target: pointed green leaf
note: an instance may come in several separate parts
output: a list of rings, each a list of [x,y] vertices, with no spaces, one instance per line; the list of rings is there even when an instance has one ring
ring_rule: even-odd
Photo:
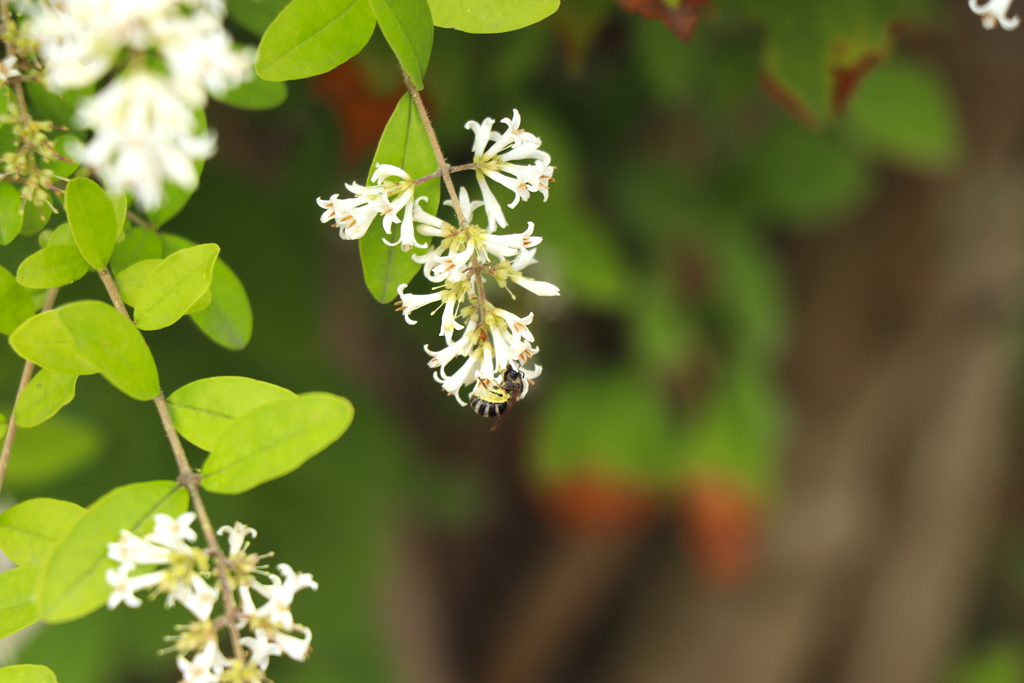
[[[318,75],[331,70],[359,53],[372,36],[375,25],[374,16],[366,0],[292,0],[266,30],[258,48],[255,67],[258,75],[268,81],[294,80]]]
[[[215,244],[203,244],[175,252],[159,263],[142,287],[138,294],[134,315],[137,326],[144,330],[154,330],[169,326],[184,316],[211,286],[214,265],[221,248]]]
[[[57,683],[56,675],[48,668],[40,665],[23,664],[8,666],[0,669],[0,683]]]
[[[391,164],[401,167],[415,179],[437,171],[438,167],[426,131],[408,93],[398,103],[382,135],[371,168],[371,174],[377,164]],[[381,218],[377,217],[364,237],[358,241],[365,281],[372,295],[381,303],[388,303],[397,296],[397,287],[410,281],[422,267],[410,257],[425,250],[402,251],[399,247],[390,247],[383,243],[385,236]],[[440,180],[432,180],[418,187],[417,196],[424,195],[429,198],[421,207],[428,213],[436,212],[440,197]]]
[[[24,567],[40,567],[44,565],[55,548],[86,513],[85,509],[71,502],[47,498],[35,498],[23,502],[10,508],[0,515],[0,549],[15,563]]]
[[[159,392],[159,379],[152,355],[139,330],[107,303],[95,301],[78,301],[55,310],[34,316],[13,332],[9,338],[10,345],[20,356],[50,370],[71,374],[93,374],[99,371],[113,385],[128,395],[139,400],[152,400]]]
[[[38,621],[41,615],[39,600],[39,586],[41,571],[39,567],[19,567],[0,573],[0,639],[10,635]]]
[[[25,287],[19,284],[11,273],[0,266],[0,334],[8,335],[23,322],[29,318],[36,312],[28,292]]]
[[[24,221],[24,214],[21,209],[22,205],[22,199],[18,190],[15,186],[7,182],[2,182],[0,186],[0,245],[10,244],[21,231]]]
[[[190,315],[193,315],[209,307],[213,303],[213,298],[209,289],[201,295],[201,296],[186,313]]]
[[[295,398],[295,394],[289,390],[269,383],[244,377],[224,376],[200,379],[178,389],[166,399],[176,429],[186,440],[207,451],[212,451],[224,430],[238,418],[265,404],[285,399]]]
[[[13,415],[16,424],[23,428],[35,427],[56,415],[59,410],[74,399],[78,375],[59,373],[44,369],[35,375],[18,398]]]
[[[156,258],[137,262],[121,271],[116,278],[118,289],[125,304],[134,308],[140,291],[145,283],[163,260]]]
[[[66,374],[85,375],[98,373],[100,369],[79,355],[75,345],[75,339],[65,323],[61,318],[59,309],[33,316],[10,334],[8,341],[11,347],[18,355],[27,360],[31,360],[41,367]]]
[[[240,350],[246,347],[251,338],[253,323],[252,309],[244,287],[235,273],[222,259],[218,258],[214,267],[213,277],[209,292],[212,297],[212,303],[207,307],[191,315],[192,319],[202,332],[216,343],[231,350]],[[165,254],[168,255],[195,244],[186,238],[169,233],[161,233]]]
[[[392,50],[418,89],[423,90],[423,81],[431,51],[433,39],[433,25],[429,6],[426,0],[368,0],[384,36]]]
[[[131,228],[126,230],[124,240],[116,245],[110,261],[110,269],[116,276],[130,266],[144,260],[153,259],[161,259],[163,255],[163,247],[157,233],[144,228]]]
[[[443,28],[453,28],[464,32],[481,34],[506,32],[520,29],[538,22],[554,13],[559,8],[559,0],[516,0],[512,2],[505,0],[428,0],[434,25]]]
[[[80,177],[74,179],[68,184],[64,199],[68,220],[76,243],[82,255],[89,265],[98,270],[105,268],[113,251],[118,232],[118,225],[113,203],[100,186],[89,178]]]
[[[250,111],[259,111],[273,109],[284,103],[288,95],[288,88],[283,82],[268,81],[256,76],[251,80],[222,95],[212,94],[213,99],[238,109]]]
[[[153,481],[132,484],[114,489],[91,505],[86,513],[54,551],[44,570],[41,597],[43,618],[52,623],[69,621],[86,615],[103,605],[111,590],[104,578],[105,570],[115,567],[114,561],[107,558],[107,543],[116,541],[123,529],[138,534],[147,532],[155,513],[162,513],[178,516],[188,509],[188,493],[173,481]]]
[[[240,493],[291,472],[342,436],[352,421],[354,409],[347,399],[326,393],[315,392],[263,405],[238,418],[224,430],[202,468],[202,487],[212,492],[228,494]]]
[[[77,246],[61,244],[53,245],[52,235],[48,246],[30,255],[19,266],[17,273],[17,280],[22,286],[35,289],[45,289],[64,286],[79,280],[89,272],[89,266]]]

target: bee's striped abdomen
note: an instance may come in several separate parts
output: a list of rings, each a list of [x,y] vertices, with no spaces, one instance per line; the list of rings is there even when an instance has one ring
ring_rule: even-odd
[[[470,396],[470,405],[476,414],[489,418],[494,418],[504,413],[509,408],[509,401],[497,402],[492,402],[476,396]]]

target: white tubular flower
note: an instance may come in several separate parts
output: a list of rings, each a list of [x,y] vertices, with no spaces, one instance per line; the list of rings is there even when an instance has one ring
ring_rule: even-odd
[[[133,567],[127,564],[123,564],[116,569],[107,569],[105,573],[105,580],[112,590],[108,597],[106,605],[108,609],[112,610],[122,603],[131,608],[138,608],[142,603],[141,599],[136,596],[136,592],[157,586],[163,581],[165,572],[151,572],[136,576],[128,576]]]
[[[520,200],[528,200],[531,193],[540,192],[546,201],[548,194],[548,187],[554,168],[551,164],[550,155],[540,150],[541,140],[534,135],[520,128],[521,120],[518,110],[513,110],[513,117],[501,120],[508,127],[504,134],[492,131],[494,120],[486,117],[481,123],[470,121],[465,126],[475,134],[473,146],[474,162],[478,164],[476,175],[483,198],[483,204],[488,216],[488,231],[493,232],[497,226],[507,227],[507,221],[502,210],[487,181],[492,180],[513,191],[515,196],[508,206],[513,209]],[[533,162],[528,164],[518,164],[512,162],[525,160]]]
[[[527,340],[531,343],[535,341],[532,333],[527,326],[533,323],[534,315],[531,313],[524,317],[520,317],[504,309],[496,308],[492,313],[502,319],[510,332],[513,335],[518,339],[523,339]]]
[[[325,210],[321,217],[321,223],[333,222],[334,226],[339,228],[339,234],[342,239],[353,240],[362,238],[376,217],[388,209],[387,205],[382,200],[382,188],[360,186],[355,184],[350,184],[345,186],[357,196],[340,200],[337,193],[326,200],[318,198],[317,203]]]
[[[229,548],[228,556],[233,557],[248,551],[249,543],[246,539],[248,535],[255,539],[257,535],[257,530],[237,521],[233,526],[224,525],[217,530],[217,535],[227,535]]]
[[[209,158],[215,151],[215,138],[211,132],[197,132],[197,120],[192,110],[175,94],[166,78],[144,69],[135,69],[113,81],[83,103],[76,114],[81,125],[94,129],[94,134],[84,149],[83,162],[97,170],[110,190],[132,193],[144,208],[153,209],[162,203],[164,183],[168,181],[188,190],[194,189],[199,181],[194,161]]]
[[[1019,15],[1008,16],[1013,0],[988,0],[984,2],[980,0],[969,0],[968,4],[971,11],[980,16],[983,27],[987,30],[993,30],[997,25],[1008,31],[1016,29],[1020,23]]]
[[[474,252],[471,248],[464,248],[462,251],[454,253],[449,252],[446,256],[435,257],[436,264],[433,271],[435,277],[443,277],[448,283],[457,283],[467,280],[469,276],[467,271]]]
[[[443,368],[459,356],[468,356],[479,339],[479,334],[476,333],[477,325],[476,321],[470,321],[462,337],[457,341],[448,340],[448,346],[437,352],[432,351],[425,344],[424,349],[431,358],[427,365],[432,368]]]
[[[459,404],[463,406],[468,405],[461,397],[460,392],[463,387],[475,383],[477,372],[481,365],[482,353],[474,352],[458,370],[450,376],[445,374],[445,367],[441,366],[435,373],[435,380],[441,384],[441,388],[450,395],[454,396]]]
[[[539,296],[556,296],[560,295],[560,291],[558,287],[550,283],[533,279],[519,275],[513,275],[509,278],[516,284]]]
[[[535,247],[541,243],[543,238],[533,235],[534,223],[529,221],[526,230],[521,233],[500,235],[488,233],[481,237],[482,245],[484,250],[500,258],[513,258],[518,259],[523,253],[531,247]]]
[[[182,676],[182,683],[218,683],[227,662],[227,658],[220,651],[216,642],[209,642],[202,651],[189,660],[183,656],[176,657],[176,663]]]
[[[6,84],[10,78],[13,78],[22,75],[20,71],[17,69],[18,57],[15,55],[10,55],[1,60],[0,61],[0,83]]]
[[[196,518],[196,513],[189,511],[175,518],[163,513],[159,513],[154,516],[154,530],[144,537],[147,541],[171,548],[186,549],[190,543],[197,542],[197,533],[190,527]]]
[[[142,566],[166,564],[171,562],[173,550],[167,547],[162,547],[135,535],[129,531],[123,529],[118,541],[108,544],[107,557],[131,568]]]
[[[280,656],[283,652],[281,646],[276,643],[269,640],[265,629],[257,629],[254,636],[247,636],[240,638],[241,644],[250,650],[249,663],[264,671],[267,670],[271,656]]]
[[[422,307],[434,303],[439,303],[442,299],[443,290],[439,290],[427,295],[407,294],[405,291],[407,284],[402,284],[397,289],[400,299],[398,310],[402,312],[407,323],[411,325],[417,324],[417,321],[410,318],[410,314]]]
[[[298,630],[303,633],[302,639],[279,631],[272,632],[274,641],[280,648],[286,656],[296,661],[305,661],[308,657],[312,635],[311,631],[308,627],[302,626],[297,626]]]
[[[301,572],[297,573],[287,564],[279,564],[278,569],[285,577],[284,581],[279,577],[273,574],[268,575],[272,584],[265,584],[253,583],[252,588],[263,596],[268,601],[256,610],[255,616],[272,624],[277,628],[292,630],[295,625],[290,608],[297,592],[302,589],[307,588],[314,590],[318,590],[318,583],[314,581],[311,574]]]
[[[198,574],[193,574],[190,578],[190,583],[186,589],[183,585],[176,593],[174,598],[193,614],[197,620],[204,621],[209,619],[220,594],[219,590],[209,585]]]

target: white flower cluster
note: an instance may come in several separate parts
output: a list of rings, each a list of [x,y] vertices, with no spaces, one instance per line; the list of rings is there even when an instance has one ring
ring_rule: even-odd
[[[136,592],[152,588],[152,595],[164,594],[166,607],[181,603],[196,619],[188,625],[178,627],[179,633],[171,638],[183,683],[216,683],[220,681],[261,681],[272,657],[284,655],[301,662],[308,657],[312,635],[309,628],[295,622],[291,609],[295,593],[304,588],[316,590],[318,585],[310,574],[295,571],[287,564],[277,565],[280,576],[264,571],[258,564],[263,557],[249,552],[248,536],[256,537],[255,530],[239,522],[219,528],[218,535],[227,535],[230,584],[237,593],[237,629],[251,633],[239,639],[248,652],[245,663],[221,653],[218,632],[228,624],[226,615],[210,618],[222,591],[208,582],[211,576],[209,554],[195,545],[197,534],[191,527],[196,513],[187,512],[175,518],[165,514],[156,514],[154,531],[140,538],[125,529],[117,542],[108,544],[108,557],[118,562],[120,566],[106,571],[106,581],[113,588],[106,605],[111,610],[121,603],[133,608],[143,604]],[[256,576],[263,576],[269,583],[258,582]],[[254,594],[258,596],[263,604],[256,606]]]
[[[205,107],[209,93],[221,94],[252,77],[253,49],[237,47],[223,24],[226,14],[225,0],[54,0],[22,4],[28,17],[27,34],[36,43],[45,68],[45,83],[57,92],[93,86],[119,65],[124,54],[128,65],[93,96],[89,97],[77,111],[78,122],[95,133],[85,148],[83,162],[97,170],[110,190],[130,192],[144,208],[153,209],[162,203],[165,180],[191,191],[199,181],[193,162],[211,157],[215,150],[215,135],[202,129],[195,110]],[[151,68],[151,59],[160,58],[165,69]]]
[[[1019,15],[1008,16],[1013,0],[973,0],[969,0],[968,5],[972,12],[981,17],[983,27],[987,30],[993,30],[997,25],[1008,31],[1016,29],[1020,23]]]
[[[540,374],[541,366],[525,367],[539,350],[529,328],[534,314],[520,317],[487,301],[483,284],[487,276],[506,290],[510,281],[540,296],[558,296],[557,286],[523,276],[523,269],[537,262],[535,256],[542,238],[533,234],[532,221],[522,233],[496,234],[509,224],[488,180],[498,183],[515,193],[509,209],[538,192],[546,199],[553,171],[550,156],[540,149],[541,139],[520,128],[520,114],[514,110],[512,117],[501,120],[508,127],[504,133],[493,131],[494,119],[465,124],[474,134],[472,165],[484,200],[472,202],[465,188],[460,188],[458,204],[465,222],[453,225],[421,209],[426,196],[416,196],[417,181],[399,167],[382,164],[375,169],[369,186],[346,184],[353,197],[342,199],[336,194],[316,201],[325,210],[320,221],[338,226],[342,239],[362,239],[375,218],[382,215],[384,231],[391,236],[393,225],[400,224],[397,239],[384,243],[407,250],[428,248],[431,238],[439,238],[439,243],[424,253],[412,255],[413,260],[422,264],[424,277],[435,285],[431,294],[407,293],[405,285],[399,286],[400,308],[409,324],[416,324],[409,314],[424,306],[436,304],[435,312],[442,310],[440,333],[447,346],[435,352],[425,346],[436,381],[463,406],[462,387],[474,385],[471,395],[486,396],[491,386],[500,385],[508,367],[522,373],[524,380],[520,398],[527,393],[530,382]],[[473,213],[482,206],[488,219],[486,227],[472,224]],[[450,374],[448,366],[461,357],[466,359]]]

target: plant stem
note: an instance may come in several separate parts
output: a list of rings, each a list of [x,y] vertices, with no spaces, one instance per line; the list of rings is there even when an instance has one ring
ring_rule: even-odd
[[[173,454],[179,473],[178,482],[188,490],[207,543],[207,551],[216,561],[221,592],[225,607],[225,614],[234,657],[241,663],[245,662],[244,652],[240,642],[240,636],[237,625],[238,614],[233,592],[229,580],[229,572],[228,561],[217,541],[216,534],[199,491],[200,475],[192,470],[169,412],[162,390],[154,400],[158,413]],[[101,279],[115,308],[123,315],[131,321],[116,284],[108,271],[104,269],[98,272]]]
[[[462,209],[451,176],[452,170],[466,170],[477,167],[476,163],[452,168],[447,162],[441,149],[427,111],[419,93],[408,73],[402,67],[402,76],[408,91],[416,107],[417,111],[427,133],[430,144],[439,168],[438,172],[443,179],[459,224],[459,229],[464,230],[469,226]],[[479,258],[474,248],[471,258],[471,267],[476,285],[477,309],[480,333],[486,336],[484,321],[486,306],[486,297]]]
[[[32,377],[35,365],[32,361],[26,361],[15,396],[8,424],[8,428],[0,454],[0,492],[4,481],[17,429],[14,417],[14,410],[22,393]],[[60,288],[51,288],[48,292],[40,312],[46,312],[52,309]]]
[[[468,164],[448,167],[449,173],[453,173],[470,170],[474,170],[481,166],[477,163],[470,163]],[[415,185],[419,185],[442,176],[442,171],[439,170],[432,173],[412,181]]]

